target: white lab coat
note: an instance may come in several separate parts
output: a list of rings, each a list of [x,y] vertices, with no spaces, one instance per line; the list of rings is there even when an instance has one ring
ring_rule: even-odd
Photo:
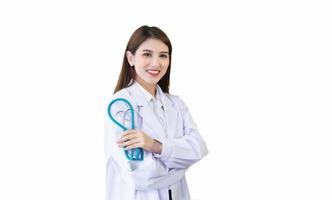
[[[165,132],[150,106],[135,82],[132,86],[121,90],[114,94],[112,99],[119,98],[125,98],[131,103],[135,111],[135,128],[143,130],[146,134],[162,143],[162,151],[160,155],[144,151],[144,161],[130,161],[126,158],[122,148],[119,148],[116,142],[121,136],[123,130],[113,123],[107,113],[105,116],[105,152],[107,164],[106,165],[106,200],[169,200],[168,194],[168,190],[172,189],[172,200],[189,200],[190,198],[187,183],[185,177],[185,173],[189,167],[207,155],[208,151],[204,141],[201,137],[187,107],[181,99],[177,96],[163,93],[160,87],[157,87],[165,112],[167,124],[167,134]],[[125,123],[126,119],[130,114],[124,117],[124,113],[128,110],[124,103],[116,104],[112,108],[112,115],[121,123]],[[138,123],[140,127],[137,127]]]

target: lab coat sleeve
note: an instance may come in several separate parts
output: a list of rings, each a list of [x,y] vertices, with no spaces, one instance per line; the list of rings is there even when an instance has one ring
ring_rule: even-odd
[[[120,138],[123,131],[122,129],[117,127],[111,120],[106,113],[105,120],[105,153],[107,162],[112,162],[112,165],[121,176],[125,182],[139,190],[158,189],[165,188],[179,181],[184,176],[187,169],[170,169],[165,166],[161,161],[155,158],[151,152],[144,151],[144,161],[129,161],[126,157],[122,148],[118,147],[116,141]],[[123,115],[119,112],[112,112],[117,120],[120,122],[123,120]]]
[[[172,168],[179,169],[187,168],[200,160],[208,154],[208,150],[206,145],[200,134],[196,125],[190,113],[188,108],[184,102],[177,96],[171,96],[178,109],[181,116],[179,123],[182,123],[181,128],[175,129],[179,132],[172,134],[176,136],[172,138],[163,138],[158,140],[162,143],[162,151],[160,155],[156,154],[155,153],[155,157],[161,160],[168,168]]]

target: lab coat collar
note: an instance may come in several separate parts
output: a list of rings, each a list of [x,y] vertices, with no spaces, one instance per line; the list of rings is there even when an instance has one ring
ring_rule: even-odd
[[[159,138],[160,136],[161,135],[156,133],[163,133],[163,128],[154,114],[154,113],[146,98],[136,82],[135,81],[132,85],[127,88],[125,88],[129,91],[129,95],[133,96],[133,101],[136,103],[139,108],[139,114],[142,118],[144,122],[148,124],[153,130],[153,132],[149,133],[149,135],[155,138]]]
[[[139,83],[138,84],[135,80],[132,85],[127,88],[130,94],[133,98],[135,102],[140,108],[140,114],[145,122],[151,126],[153,130],[157,133],[164,133],[163,128],[159,121],[156,117],[151,107],[148,103],[148,101],[146,97],[139,87],[143,87],[138,85]],[[168,137],[174,134],[174,131],[176,127],[177,115],[177,111],[174,107],[173,103],[166,94],[164,94],[161,88],[157,85],[157,92],[161,102],[164,107],[166,117],[167,125],[167,135]],[[160,134],[150,133],[152,137],[152,135],[157,139],[161,137],[162,135]]]
[[[143,94],[147,101],[147,102],[151,102],[154,98],[155,99],[147,90],[142,87],[144,86],[142,86],[136,81],[134,81],[134,83],[140,90]]]
[[[144,95],[147,101],[147,102],[152,103],[156,106],[158,106],[158,108],[162,108],[163,106],[162,99],[161,101],[161,96],[163,93],[163,92],[159,86],[158,84],[156,87],[156,97],[152,96],[145,88],[136,81],[134,83],[137,85],[140,90]]]

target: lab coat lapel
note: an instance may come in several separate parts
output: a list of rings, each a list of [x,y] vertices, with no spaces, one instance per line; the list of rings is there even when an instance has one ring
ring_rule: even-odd
[[[161,88],[158,85],[158,89],[160,92],[161,100],[164,107],[166,117],[167,125],[167,134],[168,138],[173,138],[176,131],[177,124],[176,124],[178,120],[178,115],[177,110],[175,107],[174,103],[170,100],[168,96],[162,92]]]
[[[151,136],[153,136],[157,138],[161,137],[162,134],[163,136],[163,129],[160,123],[156,117],[151,107],[148,103],[146,99],[136,84],[138,84],[139,83],[134,83],[134,84],[127,88],[127,89],[132,97],[133,97],[133,99],[140,108],[140,110],[139,114],[142,117],[143,121],[149,125],[153,131],[152,133],[147,133]]]

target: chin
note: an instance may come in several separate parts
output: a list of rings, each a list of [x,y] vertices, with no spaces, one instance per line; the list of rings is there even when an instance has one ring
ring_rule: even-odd
[[[160,81],[162,77],[146,77],[142,78],[141,76],[140,80],[144,82],[146,84],[151,85],[155,85]]]
[[[156,85],[159,81],[151,81],[147,82],[148,84],[152,85]]]
[[[148,79],[150,80],[145,80],[146,83],[152,85],[156,85],[159,81],[161,79],[152,79],[154,80]]]

